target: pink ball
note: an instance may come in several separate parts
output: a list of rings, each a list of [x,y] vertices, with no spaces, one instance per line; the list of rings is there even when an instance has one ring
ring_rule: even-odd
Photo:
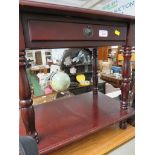
[[[53,92],[52,89],[53,88],[47,87],[45,89],[45,94],[49,94]]]

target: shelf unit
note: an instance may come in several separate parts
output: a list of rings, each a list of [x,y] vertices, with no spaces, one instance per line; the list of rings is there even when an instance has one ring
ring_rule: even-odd
[[[93,133],[98,131],[108,126],[117,122],[120,122],[120,127],[124,130],[127,126],[127,118],[128,118],[134,115],[134,109],[128,106],[127,100],[130,77],[130,69],[129,60],[131,56],[131,46],[134,46],[134,17],[106,12],[86,9],[63,6],[40,2],[25,0],[20,0],[20,4],[19,6],[20,12],[19,33],[20,31],[19,40],[19,84],[20,110],[21,114],[20,121],[20,135],[29,135],[36,139],[38,143],[39,151],[41,155],[49,154],[53,151]],[[57,100],[46,104],[35,106],[33,108],[33,102],[31,98],[31,93],[25,70],[25,49],[27,48],[31,49],[50,48],[65,48],[67,47],[76,48],[80,47],[85,48],[92,48],[87,50],[92,52],[93,85],[92,92],[87,93],[67,98]],[[123,50],[124,52],[124,66],[128,66],[123,68],[122,94],[122,98],[121,102],[112,99],[99,92],[98,91],[97,64],[97,47],[98,47],[115,45],[124,46]],[[120,31],[120,37],[115,34],[115,30]]]
[[[75,64],[77,65],[68,66],[64,67],[63,70],[65,72],[70,76],[71,80],[71,82],[77,82],[76,79],[76,75],[80,74],[84,74],[86,78],[86,80],[89,80],[90,82],[92,75],[92,64]],[[75,67],[76,69],[76,73],[75,74],[71,74],[70,72],[70,68],[72,67]]]
[[[92,72],[92,63],[90,64],[78,64],[70,66],[63,67],[65,68],[63,70],[69,74],[70,74],[70,71],[69,71],[71,67],[75,67],[77,70],[76,74],[80,73],[81,71],[81,73],[88,72]],[[86,67],[88,67],[87,71],[86,72]]]
[[[85,79],[89,81],[91,81],[92,73],[92,52],[91,52],[88,50],[84,48],[74,48],[76,49],[71,48],[69,49],[64,53],[61,64],[61,69],[69,75],[71,79],[71,82],[77,82],[76,77],[76,75],[80,74],[84,74],[85,75]],[[70,59],[68,65],[66,64],[66,60],[69,59]],[[71,72],[72,69],[74,69],[74,73]]]

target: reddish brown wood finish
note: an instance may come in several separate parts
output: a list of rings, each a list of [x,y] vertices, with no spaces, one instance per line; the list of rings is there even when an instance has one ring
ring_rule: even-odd
[[[69,48],[67,47],[74,48],[82,48],[80,47],[89,48],[93,48],[97,46],[99,47],[106,46],[116,45],[119,46],[124,46],[126,42],[124,41],[90,41],[92,40],[88,41],[74,41],[70,40],[72,41],[58,41],[54,42],[56,41],[50,42],[52,41],[42,42],[32,42],[27,44],[27,47],[33,49],[41,49],[56,48]]]
[[[26,38],[26,43],[27,47],[32,48],[52,48],[73,47],[91,47],[107,45],[110,43],[114,45],[125,45],[127,32],[127,23],[110,22],[104,21],[95,21],[97,20],[92,21],[89,19],[86,20],[77,18],[69,17],[71,18],[61,17],[56,17],[52,15],[51,16],[32,14],[28,13],[30,14],[23,14],[23,22],[24,30]],[[88,26],[92,28],[93,32],[93,35],[89,37],[84,34],[84,29],[88,27]],[[100,37],[99,34],[99,30],[107,30],[108,32],[108,36],[106,37]],[[115,35],[115,30],[119,30],[121,32],[119,36]]]
[[[114,123],[118,122],[127,118],[131,116],[135,113],[134,112],[133,108],[129,108],[123,113],[121,112],[120,107],[120,102],[112,99],[106,96],[99,92],[98,91],[98,95],[93,96],[93,91],[85,94],[75,96],[65,99],[56,100],[52,102],[40,105],[34,107],[36,114],[36,126],[38,130],[40,137],[40,141],[38,146],[40,154],[43,155],[47,154],[59,148],[71,143],[97,131]],[[24,127],[22,121],[20,121],[20,134],[25,136]]]
[[[23,121],[26,132],[26,134],[31,136],[35,138],[37,142],[39,141],[38,138],[38,134],[35,128],[35,115],[33,105],[32,106],[33,100],[31,98],[31,93],[29,83],[27,78],[25,66],[26,66],[25,57],[25,53],[23,49],[25,48],[24,37],[23,38],[22,26],[20,22],[20,37],[19,35],[20,40],[20,44],[19,49],[20,49],[19,54],[19,100],[20,98],[19,102],[20,106],[21,117]]]
[[[25,65],[25,52],[21,51],[20,53],[19,51],[20,56],[19,61],[19,94],[20,102],[19,100],[21,116],[24,123],[25,128],[27,136],[28,135],[30,135],[35,138],[37,142],[39,141],[38,136],[38,134],[35,128],[35,115],[33,105],[32,106],[33,100],[31,98],[31,93],[28,81],[26,74]]]
[[[122,27],[116,26],[98,25],[90,24],[83,24],[67,22],[48,21],[40,21],[33,20],[35,21],[30,20],[28,23],[29,27],[30,41],[59,41],[64,40],[62,41],[71,40],[76,40],[74,41],[81,40],[120,40],[126,40],[126,36],[127,28],[126,26]],[[88,27],[89,25],[93,31],[93,35],[89,37],[85,36],[84,33],[84,29]],[[99,30],[107,30],[108,32],[108,36],[106,37],[100,37],[99,34]],[[115,31],[116,30],[117,30],[121,32],[121,34],[119,37],[114,33]],[[63,28],[62,30],[62,26],[63,24]],[[43,33],[38,33],[41,32]]]
[[[24,52],[25,48],[47,48],[80,47],[95,47],[113,45],[127,45],[131,40],[132,35],[131,22],[134,22],[134,17],[100,11],[90,10],[56,5],[45,3],[35,2],[27,0],[20,0],[20,16],[22,16],[22,21],[23,31],[20,26],[20,100],[21,113],[20,128],[20,135],[29,134],[38,140],[38,135],[36,131],[35,124],[34,110],[32,104],[30,89],[25,70],[25,54]],[[102,94],[94,95],[91,93],[85,94],[62,100],[54,101],[52,104],[50,103],[38,106],[35,108],[36,114],[36,126],[40,136],[41,136],[41,140],[39,147],[41,154],[45,154],[61,147],[110,125],[117,122],[122,121],[121,125],[122,129],[126,127],[126,119],[134,114],[134,110],[131,108],[127,108],[126,97],[128,93],[128,71],[126,67],[128,66],[126,61],[124,71],[124,83],[122,87],[122,97],[121,107],[119,102],[113,100],[107,97]],[[81,25],[92,25],[98,27],[99,25],[106,26],[110,29],[110,34],[116,28],[120,27],[123,31],[119,39],[110,35],[110,38],[101,40],[96,37],[87,38],[85,39],[82,35],[84,30],[81,31]],[[54,34],[51,28],[53,22],[57,23],[59,27],[55,30],[61,29],[59,22],[66,23],[71,23],[76,27],[77,32],[81,32],[81,34],[77,34],[70,25],[64,24],[67,29],[66,33],[63,31],[62,36],[58,34]],[[93,93],[97,94],[96,61],[97,53],[95,48],[94,57],[94,76],[93,80],[94,86]],[[78,36],[71,36],[70,32]],[[125,33],[127,29],[129,33]],[[24,31],[24,37],[22,36]],[[24,132],[26,127],[26,133]]]
[[[135,46],[135,22],[130,22],[132,23],[128,24],[128,29],[127,34],[126,45],[131,46],[129,47]]]
[[[124,59],[122,72],[122,76],[121,91],[121,110],[124,111],[128,109],[128,99],[130,87],[130,83],[131,79],[130,80],[131,72],[130,66],[131,52],[131,48],[129,47],[124,47],[123,50],[123,55]],[[125,129],[127,126],[127,120],[120,122],[120,128]]]
[[[97,48],[94,48],[92,52],[93,63],[92,64],[93,71],[92,75],[93,77],[93,94],[96,95],[97,95],[98,91],[98,81],[97,68],[97,51],[98,53]]]
[[[48,3],[37,2],[32,0],[20,0],[20,10],[22,10],[26,12],[32,12],[42,14],[47,14],[62,15],[70,17],[71,15],[75,17],[84,18],[88,18],[92,20],[103,20],[107,21],[124,22],[128,22],[136,20],[134,16],[125,15],[116,13],[114,13],[104,11],[100,11],[89,9],[85,9],[77,7],[73,7],[67,6],[59,5]]]
[[[25,49],[25,45],[23,32],[21,20],[19,20],[19,51],[24,51]]]
[[[121,100],[121,109],[126,110],[128,107],[128,102],[127,104],[129,92],[130,86],[130,79],[131,71],[130,66],[131,52],[131,48],[129,47],[124,47],[123,52],[124,61],[123,65],[122,74],[122,78],[121,93],[122,91]]]

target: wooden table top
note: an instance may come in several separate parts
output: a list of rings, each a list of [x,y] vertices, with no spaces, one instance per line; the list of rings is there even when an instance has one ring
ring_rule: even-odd
[[[55,92],[53,93],[40,96],[33,97],[33,105],[36,105],[45,103],[53,101],[56,97],[57,93]]]
[[[101,74],[101,77],[114,78],[112,79],[122,80],[122,78],[115,78],[117,77],[112,74]]]
[[[39,66],[34,66],[29,69],[36,71],[37,70],[44,69],[48,69],[50,67],[46,65],[47,66],[43,65],[37,65]]]
[[[101,79],[111,84],[115,87],[121,87],[122,78],[117,78],[112,74],[101,74]]]

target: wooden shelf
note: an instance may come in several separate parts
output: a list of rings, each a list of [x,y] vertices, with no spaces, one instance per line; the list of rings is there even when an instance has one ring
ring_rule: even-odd
[[[78,64],[67,66],[66,66],[63,68],[68,68],[81,66],[92,65],[92,63],[87,63],[89,64]]]
[[[69,74],[69,76],[75,76],[79,74],[92,74],[92,71],[87,71],[89,72],[80,72],[73,74]]]
[[[126,111],[120,112],[120,102],[110,98],[99,92],[98,91],[98,95],[93,96],[92,92],[91,92],[75,96],[65,99],[61,99],[41,105],[38,105],[34,107],[36,118],[36,127],[40,137],[40,142],[38,145],[40,154],[43,155],[51,153],[53,151],[73,142],[74,142],[87,136],[113,124],[134,115],[134,111],[131,107]],[[25,135],[25,131],[23,123],[20,118],[20,135]]]

